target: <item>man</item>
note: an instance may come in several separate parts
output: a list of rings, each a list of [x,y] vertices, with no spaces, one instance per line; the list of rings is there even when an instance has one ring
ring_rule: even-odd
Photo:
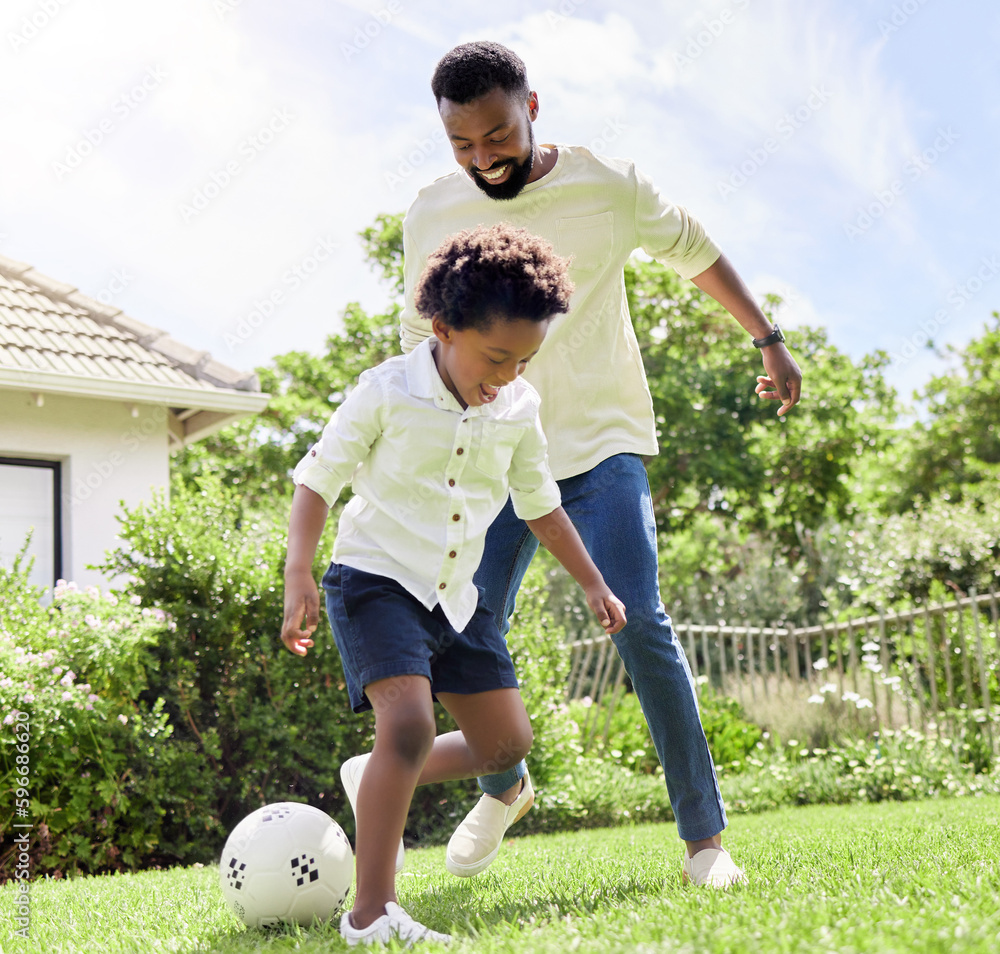
[[[437,64],[431,83],[441,118],[460,169],[422,189],[404,219],[406,305],[401,318],[403,348],[409,351],[432,332],[413,307],[413,291],[426,259],[447,235],[482,224],[506,222],[545,237],[560,255],[570,257],[576,290],[569,313],[554,321],[544,345],[524,374],[542,395],[541,417],[564,506],[608,583],[627,608],[628,624],[614,639],[645,714],[661,762],[680,837],[685,843],[683,879],[721,887],[746,880],[720,842],[727,819],[700,719],[690,669],[659,596],[655,522],[642,456],[657,453],[652,404],[626,300],[622,266],[638,247],[672,267],[720,303],[748,333],[761,352],[765,373],[756,379],[760,397],[780,401],[779,416],[800,400],[801,374],[778,329],[768,321],[731,265],[688,212],[664,201],[649,180],[626,161],[595,156],[586,148],[536,143],[532,127],[540,109],[537,93],[529,89],[523,61],[499,43],[477,42],[456,47]],[[446,865],[454,874],[475,875],[495,858],[506,830],[530,808],[534,797],[521,765],[479,780],[484,794],[450,840]],[[508,503],[489,531],[477,580],[506,635],[516,592],[538,544]]]

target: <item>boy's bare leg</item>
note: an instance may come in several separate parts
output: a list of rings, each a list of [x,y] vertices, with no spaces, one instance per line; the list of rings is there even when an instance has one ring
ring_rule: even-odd
[[[429,682],[424,676],[401,676],[377,681],[364,687],[375,712],[376,736],[373,750],[360,783],[357,802],[356,869],[356,895],[350,919],[355,928],[362,930],[385,913],[385,903],[397,900],[395,888],[395,858],[414,790],[433,744],[436,728]]]
[[[438,736],[421,773],[418,784],[469,778],[502,772],[516,765],[525,757],[532,743],[532,729],[519,690],[511,688],[472,694],[438,693],[437,698],[459,726],[459,730]],[[520,781],[498,798],[507,804],[513,803],[522,787]]]
[[[468,766],[474,760],[462,731],[454,731],[436,736],[432,751],[418,782],[418,786],[437,782],[468,779],[479,775],[469,775]],[[511,804],[517,797],[523,785],[519,780],[514,786],[496,797],[506,804]]]

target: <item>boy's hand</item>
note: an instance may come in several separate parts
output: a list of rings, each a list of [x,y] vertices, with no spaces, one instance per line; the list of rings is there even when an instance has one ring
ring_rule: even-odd
[[[311,637],[318,624],[319,616],[319,600],[318,589],[310,571],[285,572],[285,595],[284,616],[281,634],[282,641],[289,650],[297,655],[304,656],[314,643]]]
[[[585,590],[586,600],[607,634],[612,635],[620,631],[627,623],[624,605],[621,602],[605,584]]]

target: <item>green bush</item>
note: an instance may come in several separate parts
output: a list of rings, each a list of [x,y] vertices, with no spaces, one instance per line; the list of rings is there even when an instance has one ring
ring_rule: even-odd
[[[199,755],[179,741],[163,745],[173,732],[160,699],[137,702],[145,690],[150,648],[171,625],[165,614],[92,587],[79,592],[73,584],[58,586],[48,607],[41,604],[42,591],[28,583],[28,570],[19,556],[11,569],[0,568],[0,701],[6,727],[17,726],[28,741],[17,747],[13,727],[0,738],[0,822],[5,830],[20,817],[33,825],[31,851],[35,871],[54,873],[91,872],[186,859],[212,827],[210,803],[203,795],[212,788]],[[30,770],[26,786],[15,770],[19,757]]]
[[[575,700],[570,706],[570,713],[580,727],[580,742],[584,744],[588,754],[637,772],[657,773],[662,770],[636,695],[628,692],[606,697],[597,707],[588,700]],[[717,693],[705,683],[699,690],[699,712],[714,763],[720,765],[740,760],[753,750],[762,737],[762,729],[746,720],[741,705],[735,700]]]
[[[192,485],[176,486],[169,506],[160,500],[127,512],[119,534],[126,544],[112,554],[103,570],[132,577],[131,590],[145,601],[164,608],[176,625],[153,646],[148,695],[162,697],[176,737],[197,748],[214,775],[213,805],[220,827],[211,849],[221,849],[220,835],[261,804],[281,800],[305,800],[350,826],[337,772],[341,759],[372,747],[371,726],[351,715],[338,653],[324,615],[315,634],[315,648],[303,659],[288,652],[279,640],[283,611],[284,515],[256,518],[244,512],[240,496],[215,478],[205,476]],[[317,554],[317,580],[329,550],[325,541]]]
[[[928,737],[908,728],[900,731],[885,730],[871,739],[850,742],[833,749],[809,749],[792,740],[778,750],[767,750],[762,742],[755,753],[739,764],[721,770],[720,784],[729,809],[734,812],[757,812],[788,805],[835,804],[892,800],[902,801],[941,796],[1000,792],[1000,776],[977,774],[964,751],[946,739]]]
[[[304,800],[327,811],[352,835],[354,822],[337,774],[343,760],[373,747],[374,715],[351,713],[339,657],[323,611],[313,648],[305,659],[289,654],[278,638],[282,618],[285,514],[255,518],[245,513],[238,494],[211,477],[202,477],[193,485],[176,487],[169,507],[159,501],[126,514],[120,534],[125,543],[109,560],[104,570],[133,577],[132,591],[167,611],[176,626],[152,648],[147,697],[161,697],[176,738],[199,750],[215,778],[214,813],[220,825],[209,846],[221,849],[221,838],[243,815],[265,803],[281,799]],[[575,729],[561,700],[569,661],[560,649],[562,637],[543,610],[544,574],[532,569],[522,588],[510,642],[536,741],[531,757],[532,777],[541,785],[571,757]],[[474,781],[427,786],[417,790],[407,823],[407,840],[432,842],[446,838],[480,793]],[[332,515],[313,570],[318,580],[326,567],[335,520]],[[438,707],[438,732],[455,729],[450,717]]]

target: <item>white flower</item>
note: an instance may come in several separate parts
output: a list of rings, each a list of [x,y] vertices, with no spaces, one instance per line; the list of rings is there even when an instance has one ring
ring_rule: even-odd
[[[821,687],[820,692],[825,694],[836,691],[837,687],[834,683],[826,683]]]
[[[141,599],[138,595],[134,595],[129,598],[129,603],[136,606],[141,605]]]
[[[817,704],[823,704],[825,700],[825,696],[818,694],[812,694],[807,700],[808,703]]]
[[[873,702],[866,698],[858,698],[855,703],[858,709],[869,708],[873,708]]]
[[[123,714],[119,714],[118,719],[123,725],[128,724],[128,717]]]
[[[851,691],[846,691],[842,696],[842,701],[846,702],[850,702],[859,700],[860,698],[859,694]]]
[[[94,628],[98,626],[100,621],[97,617],[92,614],[86,614],[84,618],[84,623],[89,627]]]
[[[813,662],[812,666],[815,670],[820,671],[826,670],[829,666],[829,661],[824,658],[820,658]]]
[[[73,700],[73,695],[70,691],[65,691],[62,695],[62,701],[66,702]]]
[[[75,678],[75,673],[72,671],[68,671],[63,677],[60,681],[60,684],[64,686],[71,686]]]
[[[868,641],[863,644],[861,648],[864,653],[875,653],[879,651],[880,647],[878,643],[872,641]]]

